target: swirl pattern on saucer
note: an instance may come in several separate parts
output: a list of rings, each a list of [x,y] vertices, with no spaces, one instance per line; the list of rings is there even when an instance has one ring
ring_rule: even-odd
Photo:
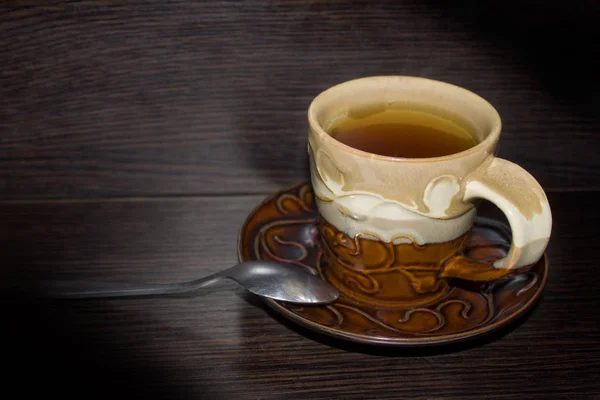
[[[268,304],[286,316],[314,330],[355,341],[397,344],[414,343],[446,342],[472,336],[474,332],[490,330],[521,314],[532,305],[539,295],[545,283],[547,268],[541,260],[527,272],[501,279],[490,283],[452,282],[452,289],[442,298],[425,306],[401,308],[395,307],[373,307],[355,302],[342,295],[338,301],[327,306],[313,307],[300,307],[270,300]],[[307,183],[282,192],[264,201],[247,220],[240,236],[239,250],[241,260],[267,259],[290,263],[322,276],[323,251],[317,228],[317,215],[314,193]],[[505,225],[489,220],[478,218],[467,244],[467,255],[473,259],[490,261],[504,257],[510,243],[510,231]]]

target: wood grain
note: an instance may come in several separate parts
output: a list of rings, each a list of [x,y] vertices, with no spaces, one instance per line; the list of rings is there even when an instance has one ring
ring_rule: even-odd
[[[596,243],[600,218],[596,211],[595,193],[551,193],[549,198],[555,217],[553,238],[549,246],[550,279],[542,300],[522,324],[478,341],[441,348],[396,350],[352,345],[317,336],[279,318],[230,282],[189,297],[76,301],[37,302],[11,296],[0,303],[7,339],[3,340],[3,362],[12,368],[4,389],[17,388],[27,396],[42,387],[45,394],[58,393],[67,397],[168,399],[368,399],[549,399],[600,399],[600,316],[599,312],[600,275],[595,272],[600,250]],[[217,197],[206,198],[6,203],[0,207],[1,233],[0,242],[3,282],[14,276],[37,278],[66,277],[171,281],[196,277],[236,262],[236,235],[247,213],[261,200],[261,196]],[[487,205],[486,214],[498,212]]]
[[[3,335],[0,348],[4,365],[3,388],[25,398],[57,394],[64,398],[227,399],[556,399],[600,399],[600,289],[597,198],[600,187],[599,129],[600,49],[597,44],[600,4],[596,1],[474,1],[360,0],[162,1],[156,0],[10,1],[0,3],[0,288]],[[10,287],[14,278],[45,279],[50,277],[171,282],[198,277],[236,263],[236,236],[248,212],[267,194],[306,178],[306,109],[314,96],[333,84],[356,77],[386,74],[416,75],[451,82],[479,93],[499,109],[505,126],[499,154],[528,168],[549,192],[555,223],[549,250],[550,279],[541,303],[519,324],[473,342],[431,349],[391,349],[366,347],[336,341],[299,328],[276,315],[231,282],[207,289],[195,296],[137,299],[44,302],[13,295]]]
[[[83,198],[197,194],[265,194],[306,177],[306,110],[313,96],[335,83],[362,76],[392,74],[416,75],[447,81],[471,89],[491,101],[502,114],[505,127],[499,154],[526,167],[548,190],[600,188],[600,159],[595,155],[598,148],[598,47],[593,39],[597,30],[598,2],[586,1],[575,8],[569,3],[522,1],[517,13],[504,2],[368,1],[139,1],[130,4],[108,0],[94,0],[77,2],[7,1],[0,8],[0,198],[10,200],[40,198]]]

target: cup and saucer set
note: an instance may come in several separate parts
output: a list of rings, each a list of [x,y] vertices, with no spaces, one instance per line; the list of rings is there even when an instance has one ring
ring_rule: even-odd
[[[327,281],[339,290],[340,298],[329,305],[301,306],[267,299],[269,306],[286,318],[313,331],[347,341],[384,346],[417,346],[446,344],[476,337],[510,324],[529,310],[540,297],[548,277],[548,260],[544,253],[551,233],[552,217],[547,197],[538,182],[519,165],[494,156],[501,131],[501,119],[494,107],[475,93],[450,84],[422,78],[402,76],[379,76],[348,81],[326,90],[314,99],[308,111],[308,146],[311,180],[268,197],[248,216],[240,232],[238,247],[240,261],[273,260],[291,264]],[[491,202],[505,214],[508,224],[476,215],[479,199]]]

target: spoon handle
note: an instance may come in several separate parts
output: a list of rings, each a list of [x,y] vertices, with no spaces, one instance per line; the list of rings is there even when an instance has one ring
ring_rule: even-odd
[[[218,273],[198,280],[187,282],[171,284],[144,284],[129,282],[121,282],[74,280],[52,280],[35,282],[22,286],[25,292],[36,297],[62,299],[102,298],[119,297],[159,295],[170,294],[180,294],[190,292],[212,284],[222,279]]]

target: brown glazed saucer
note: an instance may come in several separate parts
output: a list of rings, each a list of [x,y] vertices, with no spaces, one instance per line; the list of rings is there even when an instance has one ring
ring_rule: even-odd
[[[502,327],[521,316],[538,300],[547,281],[548,271],[547,255],[526,272],[489,283],[478,283],[459,281],[451,282],[454,288],[444,297],[430,304],[416,308],[378,308],[354,302],[343,296],[330,305],[304,307],[266,299],[269,306],[291,320],[312,330],[341,339],[367,344],[402,346],[445,344],[472,338]],[[240,261],[257,260],[276,260],[292,264],[321,276],[322,254],[318,232],[316,227],[317,215],[313,192],[309,184],[301,184],[290,189],[282,191],[264,200],[248,217],[240,233],[238,248]],[[466,253],[468,257],[478,260],[492,261],[504,256],[510,244],[510,231],[507,226],[493,220],[478,217],[474,225]]]

